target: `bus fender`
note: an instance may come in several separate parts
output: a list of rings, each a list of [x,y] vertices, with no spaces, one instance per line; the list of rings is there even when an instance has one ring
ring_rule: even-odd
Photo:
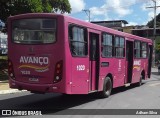
[[[145,71],[144,68],[141,72],[142,80],[145,80]]]

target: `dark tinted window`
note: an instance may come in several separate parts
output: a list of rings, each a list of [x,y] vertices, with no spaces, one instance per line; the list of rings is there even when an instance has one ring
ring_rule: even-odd
[[[87,35],[86,30],[87,29],[75,26],[70,26],[69,29],[69,36],[70,46],[71,52],[73,56],[80,56],[82,57],[87,55],[87,48],[88,48],[87,44],[87,40],[86,36],[87,38],[86,33]]]
[[[136,58],[140,58],[140,49],[141,51],[140,45],[140,41],[135,41],[134,44],[134,57]]]
[[[56,40],[56,20],[54,19],[40,19],[36,18],[38,19],[26,19],[14,20],[12,23],[12,38],[15,43],[31,44],[35,44],[50,43],[54,43]]]
[[[113,36],[109,34],[105,33],[104,32],[102,39],[102,57],[112,57],[113,55]]]
[[[115,56],[120,58],[126,56],[123,54],[125,54],[124,50],[125,46],[125,41],[123,37],[120,37],[116,36],[115,39]]]
[[[141,57],[143,58],[147,58],[147,43],[142,43],[141,46]]]

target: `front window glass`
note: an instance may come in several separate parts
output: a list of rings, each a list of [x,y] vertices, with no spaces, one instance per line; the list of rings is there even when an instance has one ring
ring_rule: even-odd
[[[54,43],[56,40],[56,20],[54,19],[40,19],[36,18],[38,19],[24,19],[16,20],[12,22],[12,40],[16,43],[31,44],[35,44],[50,43]]]

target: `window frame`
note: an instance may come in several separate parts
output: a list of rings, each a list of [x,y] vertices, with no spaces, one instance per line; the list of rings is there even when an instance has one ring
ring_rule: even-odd
[[[141,51],[140,49],[141,58],[145,59],[148,58],[148,50],[147,52],[148,48],[148,43],[146,42],[141,42]],[[144,57],[142,57],[142,52],[145,51],[146,51],[146,56]],[[143,49],[142,46],[144,44],[146,44],[146,49]]]
[[[137,40],[135,40],[134,43],[134,58],[139,59],[141,58],[141,41]],[[137,50],[139,52],[139,56],[137,57],[135,53],[137,53]],[[136,47],[137,44],[135,43],[139,43],[139,47]]]
[[[101,57],[104,58],[113,58],[114,56],[114,35],[110,33],[102,32],[102,34],[101,39],[102,37],[101,42]],[[110,35],[112,38],[111,45],[107,44],[109,45],[103,43],[104,41],[104,35]],[[104,48],[107,48],[107,52],[109,47],[110,49],[111,47],[112,53],[111,51],[111,56],[104,55],[103,52]],[[110,42],[110,41],[109,40],[109,42]]]
[[[86,27],[81,26],[73,24],[69,24],[68,27],[68,38],[69,44],[70,52],[72,56],[73,57],[77,57],[84,58],[88,57],[88,32]],[[83,43],[85,48],[84,51],[85,54],[83,55],[77,55],[73,53],[72,46],[73,46],[72,43]],[[76,28],[83,29],[84,33],[83,32],[84,37],[83,35],[84,41],[73,40],[73,34],[74,36],[73,30],[74,26]]]
[[[120,36],[116,35],[115,36],[114,41],[115,39],[114,48],[114,54],[115,58],[125,58],[125,41],[125,37]],[[122,49],[123,51],[123,56],[117,56],[116,53],[116,49]],[[123,43],[124,45],[121,46],[121,41],[122,37],[124,42]],[[116,38],[118,38],[118,46],[116,43]]]
[[[36,17],[34,18],[26,18],[16,19],[12,20],[11,25],[12,23],[12,28],[11,26],[12,32],[12,37],[11,35],[12,39],[12,41],[11,39],[12,43],[23,45],[42,45],[55,44],[57,41],[57,37],[58,25],[57,18],[53,18],[49,17],[46,18],[42,17]],[[55,35],[55,41],[47,43],[42,42],[44,43],[30,43],[20,42],[14,41],[13,36],[13,22],[20,20],[30,20],[30,19],[34,20],[33,19],[37,20],[35,19],[48,20],[54,20],[56,24],[55,23],[56,27],[55,25],[55,30],[53,30]],[[47,28],[42,28],[44,29],[42,31],[46,29],[47,29]],[[42,25],[39,26],[42,27]],[[52,28],[48,28],[48,29],[50,29]]]

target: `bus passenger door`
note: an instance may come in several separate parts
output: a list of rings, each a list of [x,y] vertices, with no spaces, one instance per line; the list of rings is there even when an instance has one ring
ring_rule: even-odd
[[[133,42],[131,41],[126,41],[126,76],[125,83],[131,83],[132,81],[133,66]]]
[[[98,86],[99,72],[99,34],[93,33],[90,32],[90,84],[89,91],[91,91],[98,90]]]
[[[152,63],[152,59],[153,47],[152,45],[149,45],[149,50],[148,48],[149,52],[148,50],[149,53],[148,58],[148,78],[150,78],[151,74],[151,69]]]

